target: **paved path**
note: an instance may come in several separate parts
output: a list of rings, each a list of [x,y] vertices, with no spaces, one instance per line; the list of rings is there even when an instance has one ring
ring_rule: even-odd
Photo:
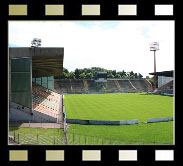
[[[28,123],[14,122],[9,122],[9,126],[18,127],[23,127],[38,128],[63,128],[63,124],[55,123]]]

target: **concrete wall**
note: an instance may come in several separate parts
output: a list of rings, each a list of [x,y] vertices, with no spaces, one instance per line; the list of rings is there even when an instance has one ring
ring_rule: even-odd
[[[139,122],[139,120],[138,119],[132,120],[128,120],[114,121],[98,120],[89,120],[73,119],[66,119],[67,124],[68,123],[79,124],[97,125],[123,125],[138,124]],[[160,122],[173,121],[173,117],[163,117],[161,118],[149,118],[147,119],[147,123]]]
[[[99,120],[89,120],[89,124],[96,125],[119,125],[119,121],[113,121]]]
[[[173,117],[164,117],[160,118],[149,118],[147,119],[147,123],[159,122],[172,121],[173,121]]]
[[[85,120],[77,119],[66,119],[67,124],[68,123],[79,124],[89,124],[89,120]]]
[[[30,114],[13,108],[11,108],[9,112],[9,120],[12,121],[17,121],[30,122],[28,121],[35,122],[49,122],[45,120]]]
[[[50,116],[36,111],[33,111],[33,115],[40,118],[41,119],[43,119],[47,122],[52,122],[56,123],[57,119],[56,121],[56,118]]]
[[[138,124],[139,123],[138,120],[122,120],[121,122],[120,120],[120,125],[133,124]]]
[[[10,120],[17,121],[22,121],[29,122],[27,121],[38,122],[56,122],[56,118],[50,116],[33,110],[30,111],[30,109],[26,107],[22,108],[22,105],[11,102],[10,101],[9,117]],[[33,114],[32,116],[30,113],[31,111]]]
[[[133,124],[137,124],[139,123],[138,120],[128,120],[114,121],[98,120],[89,120],[73,119],[66,119],[67,124],[68,123],[81,124],[86,124],[91,125],[89,124],[94,125],[124,125]]]
[[[25,106],[24,107],[21,105],[10,101],[10,111],[11,109],[11,108],[18,109],[23,112],[25,112],[30,114],[32,111],[31,109]]]

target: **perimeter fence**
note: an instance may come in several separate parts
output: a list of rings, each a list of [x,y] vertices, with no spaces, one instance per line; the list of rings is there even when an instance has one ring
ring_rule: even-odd
[[[95,136],[79,134],[68,132],[63,133],[59,136],[52,136],[36,134],[27,134],[14,132],[10,132],[9,135],[9,142],[19,144],[26,145],[24,144],[31,145],[29,144],[38,145],[172,145],[172,143],[168,142],[164,143],[160,142],[156,142],[140,141],[125,140],[108,138],[107,137]]]

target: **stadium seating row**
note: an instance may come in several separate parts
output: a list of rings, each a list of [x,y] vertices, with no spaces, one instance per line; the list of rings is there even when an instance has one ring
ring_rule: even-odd
[[[59,100],[59,98],[53,95],[46,93],[43,91],[41,91],[33,87],[32,90],[33,90],[33,94],[36,94],[44,97],[51,100],[58,102]]]
[[[39,104],[35,102],[33,102],[33,107],[34,111],[38,111],[38,112],[48,115],[52,117],[57,118],[57,114],[59,114],[58,111],[51,109],[41,104]]]
[[[78,79],[56,79],[54,83],[54,86],[56,90],[60,93],[103,93],[109,93],[128,92],[147,92],[151,89],[148,88],[151,86],[148,86],[144,79],[129,79],[131,80],[125,79],[119,79],[107,80],[107,82],[95,82],[95,81],[91,79],[86,80]]]
[[[46,115],[48,115],[54,118],[58,118],[57,115],[61,114],[60,106],[61,98],[62,96],[58,93],[51,90],[49,90],[35,83],[33,83],[32,86],[33,103],[33,107],[34,111],[36,111],[42,113]]]
[[[59,110],[59,103],[51,100],[38,95],[37,95],[33,97],[33,101],[37,103],[41,104],[54,110]]]

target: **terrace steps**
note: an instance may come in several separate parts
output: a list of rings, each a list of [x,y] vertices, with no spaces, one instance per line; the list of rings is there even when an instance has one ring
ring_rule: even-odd
[[[123,90],[120,86],[118,81],[116,80],[114,80],[115,83],[119,90],[122,92]]]
[[[78,79],[65,80],[63,79],[56,79],[55,82],[55,86],[54,84],[55,90],[56,90],[60,93],[66,93],[70,94],[75,93],[73,94],[90,93],[110,93],[129,92],[146,92],[152,89],[149,83],[147,83],[145,79],[108,79],[107,82],[104,83],[98,82],[96,84],[95,80],[91,79],[84,79],[86,80]]]
[[[83,80],[84,85],[86,93],[87,91],[88,93],[88,85],[86,80]]]

